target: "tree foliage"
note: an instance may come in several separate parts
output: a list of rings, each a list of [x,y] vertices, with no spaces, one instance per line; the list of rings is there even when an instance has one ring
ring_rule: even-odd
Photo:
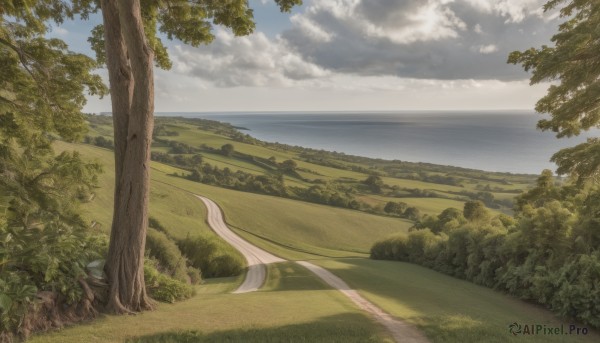
[[[212,28],[214,24],[230,28],[236,37],[251,34],[255,28],[253,12],[246,0],[235,0],[229,1],[207,0],[192,1],[186,0],[173,0],[168,2],[156,0],[141,0],[143,24],[148,42],[155,54],[155,62],[158,67],[169,70],[172,65],[166,48],[158,33],[164,34],[169,40],[177,39],[186,44],[196,47],[202,44],[211,43],[215,38]],[[95,27],[89,40],[96,54],[98,62],[106,64],[106,56],[104,40],[104,27],[100,25]],[[275,0],[282,12],[290,12],[293,6],[302,4],[302,0]]]
[[[551,39],[553,46],[543,46],[538,49],[533,48],[520,52],[516,51],[510,54],[508,62],[522,65],[525,70],[532,72],[531,85],[547,81],[553,81],[546,95],[536,103],[536,112],[550,114],[551,118],[540,120],[537,127],[543,130],[551,130],[557,133],[557,137],[569,137],[578,135],[583,131],[598,127],[600,122],[600,81],[599,57],[597,52],[600,48],[600,32],[597,28],[600,23],[600,2],[586,0],[551,0],[545,4],[544,11],[554,10],[563,4],[559,14],[566,20],[558,27],[558,32]],[[574,174],[582,181],[593,178],[596,182],[600,171],[600,161],[597,153],[600,149],[600,141],[593,139],[586,143],[559,152],[551,159],[559,165],[558,172]]]
[[[596,327],[600,327],[600,283],[600,233],[598,229],[600,221],[600,190],[596,188],[584,190],[569,185],[563,186],[555,185],[552,174],[546,170],[539,178],[537,186],[519,197],[519,205],[514,218],[503,215],[494,217],[489,214],[477,215],[483,207],[474,202],[466,203],[463,215],[456,209],[447,209],[436,217],[428,216],[420,220],[409,235],[392,237],[374,244],[371,250],[371,258],[405,261],[419,264],[453,276],[507,292],[518,297],[544,305],[562,315]]]
[[[99,76],[91,73],[96,66],[95,61],[83,55],[71,52],[62,40],[46,38],[48,19],[58,22],[73,15],[75,5],[65,2],[48,0],[17,2],[0,0],[0,195],[0,212],[0,305],[0,340],[7,339],[14,333],[25,336],[42,321],[49,321],[48,327],[61,322],[61,317],[84,318],[96,312],[90,306],[92,300],[84,283],[86,263],[101,256],[106,243],[100,234],[92,232],[79,213],[78,203],[91,199],[100,165],[86,162],[77,152],[54,153],[52,144],[55,137],[74,142],[84,136],[86,125],[81,110],[85,102],[84,92],[101,96],[107,92]],[[37,310],[32,304],[39,301],[52,301],[53,311],[38,316],[38,323],[25,319]]]

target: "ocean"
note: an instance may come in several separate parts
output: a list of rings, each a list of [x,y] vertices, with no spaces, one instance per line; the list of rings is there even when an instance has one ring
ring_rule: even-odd
[[[536,129],[536,123],[542,116],[530,111],[404,111],[400,112],[345,112],[305,113],[293,112],[239,113],[156,113],[160,115],[195,117],[223,121],[249,130],[242,131],[258,139],[270,142],[276,142],[369,157],[416,162],[425,162],[491,171],[538,174],[544,169],[556,169],[555,165],[548,160],[558,150],[584,142],[587,137],[598,136],[598,130],[573,138],[557,139],[553,132],[542,132]]]

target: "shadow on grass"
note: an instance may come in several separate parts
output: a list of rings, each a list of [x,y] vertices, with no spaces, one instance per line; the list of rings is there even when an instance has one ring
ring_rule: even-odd
[[[281,262],[283,263],[272,264],[267,266],[268,270],[268,279],[261,291],[265,291],[269,292],[276,291],[302,291],[325,290],[331,289],[332,288],[307,269],[300,265],[294,262]]]
[[[329,264],[329,270],[343,279],[354,289],[374,294],[380,299],[379,305],[389,312],[403,314],[403,319],[414,323],[433,342],[491,342],[552,342],[600,342],[600,334],[586,325],[578,325],[589,329],[589,335],[529,335],[513,336],[509,331],[509,325],[514,322],[522,324],[538,324],[553,327],[570,324],[568,320],[557,316],[548,310],[538,305],[533,305],[491,289],[414,264],[403,262],[362,259],[339,259],[336,266]]]
[[[316,321],[307,323],[287,325],[278,327],[241,329],[204,333],[197,331],[182,331],[166,332],[128,339],[126,343],[185,343],[208,342],[242,342],[246,343],[283,342],[326,342],[355,343],[372,342],[392,342],[383,338],[374,328],[372,324],[365,320],[365,317],[359,314],[342,314],[323,318]]]

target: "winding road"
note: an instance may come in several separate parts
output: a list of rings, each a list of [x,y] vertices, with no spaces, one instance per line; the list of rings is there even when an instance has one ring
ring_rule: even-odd
[[[207,209],[208,224],[215,232],[239,251],[247,259],[248,269],[244,282],[232,293],[244,293],[258,290],[264,283],[266,279],[266,264],[282,262],[287,261],[253,245],[239,236],[226,226],[222,212],[216,203],[205,197],[196,195],[205,205]],[[378,322],[387,328],[396,342],[409,343],[425,343],[429,342],[425,336],[413,326],[405,322],[396,319],[360,295],[357,291],[352,289],[341,279],[325,269],[306,261],[295,261],[306,268],[332,287],[342,292],[361,309],[367,312]]]
[[[251,244],[240,237],[228,228],[223,218],[222,212],[216,203],[209,199],[198,195],[195,195],[207,206],[207,216],[209,226],[221,237],[239,251],[246,259],[248,266],[248,271],[244,281],[234,293],[244,293],[258,290],[263,284],[266,278],[266,269],[265,265],[272,263],[283,262],[286,261]]]

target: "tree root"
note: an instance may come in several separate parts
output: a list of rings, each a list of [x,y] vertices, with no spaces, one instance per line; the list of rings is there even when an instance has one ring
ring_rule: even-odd
[[[88,282],[89,279],[80,278],[79,281],[83,291],[82,299],[78,303],[68,304],[65,298],[56,292],[44,291],[37,292],[37,301],[30,306],[25,315],[21,326],[15,334],[20,338],[25,339],[33,332],[42,332],[63,327],[67,325],[95,318],[99,313],[97,309],[101,307],[101,303],[98,296],[102,294],[102,288],[96,284],[92,289]],[[4,332],[0,334],[0,343],[9,343],[13,341],[13,333],[6,333]]]

